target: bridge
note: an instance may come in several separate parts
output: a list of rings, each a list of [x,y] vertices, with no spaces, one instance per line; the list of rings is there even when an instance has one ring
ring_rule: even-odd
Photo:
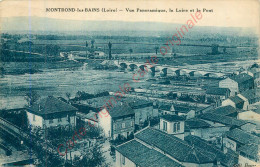
[[[173,67],[169,65],[163,65],[155,64],[151,64],[152,67],[151,68],[149,64],[145,63],[131,62],[127,61],[123,61],[118,64],[117,62],[117,65],[117,66],[122,69],[127,69],[131,71],[135,71],[140,69],[140,70],[144,71],[145,70],[151,73],[155,73],[158,72],[163,76],[171,75],[172,76],[185,76],[204,77],[209,77],[220,78],[228,74],[226,73],[221,73],[213,71],[208,71],[210,70],[204,71],[200,70],[188,69],[184,67]],[[117,61],[115,61],[116,64]]]

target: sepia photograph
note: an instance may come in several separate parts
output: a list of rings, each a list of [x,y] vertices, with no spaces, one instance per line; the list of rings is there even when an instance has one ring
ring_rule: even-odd
[[[16,167],[260,167],[260,61],[259,56],[260,0],[196,0],[192,1],[168,0],[96,0],[0,0],[0,166]]]

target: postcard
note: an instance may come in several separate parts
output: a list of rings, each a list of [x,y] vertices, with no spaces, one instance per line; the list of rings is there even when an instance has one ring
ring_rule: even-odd
[[[0,156],[0,166],[91,167],[214,167],[260,167],[260,69],[259,53],[260,5],[258,0],[182,0],[58,0],[0,0]]]

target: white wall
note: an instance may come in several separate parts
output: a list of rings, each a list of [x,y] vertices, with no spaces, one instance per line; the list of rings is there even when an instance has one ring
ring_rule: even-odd
[[[43,118],[40,116],[33,114],[27,111],[26,111],[29,123],[30,124],[34,126],[38,126],[42,128],[43,126]],[[35,121],[33,120],[33,116],[35,115]]]
[[[99,119],[99,123],[100,127],[102,127],[104,131],[105,137],[111,137],[111,117],[108,113],[106,109],[104,109],[100,111],[98,115]]]
[[[121,155],[117,150],[116,152],[116,167],[136,167],[135,163],[134,163],[131,161],[126,157],[125,158],[125,165],[122,164],[122,159],[123,155]]]
[[[227,78],[219,82],[219,87],[222,88],[229,88],[231,92],[230,91],[230,96],[232,96],[237,95],[234,93],[239,92],[238,85],[238,83],[234,81],[229,78]]]
[[[231,105],[232,107],[236,108],[236,107],[235,103],[231,100],[229,99],[225,99],[227,100],[222,101],[222,106],[226,106]]]

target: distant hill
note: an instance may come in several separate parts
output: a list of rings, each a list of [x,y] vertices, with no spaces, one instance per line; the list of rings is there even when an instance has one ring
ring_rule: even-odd
[[[2,17],[4,18],[0,18],[2,32],[15,32],[28,31],[32,30],[32,33],[36,32],[38,33],[42,32],[46,34],[46,32],[54,32],[79,34],[83,34],[87,32],[99,32],[100,35],[118,35],[141,36],[155,36],[160,34],[155,32],[169,32],[176,33],[176,28],[180,28],[185,23],[181,24],[177,24],[156,22],[135,22],[113,21],[89,21],[85,20],[81,21],[77,20],[66,20],[49,18],[39,17],[16,17],[6,18]],[[202,33],[208,33],[236,35],[247,35],[252,33],[252,30],[243,28],[225,27],[202,27],[196,25],[191,31],[199,31]],[[105,34],[100,34],[101,31]]]

